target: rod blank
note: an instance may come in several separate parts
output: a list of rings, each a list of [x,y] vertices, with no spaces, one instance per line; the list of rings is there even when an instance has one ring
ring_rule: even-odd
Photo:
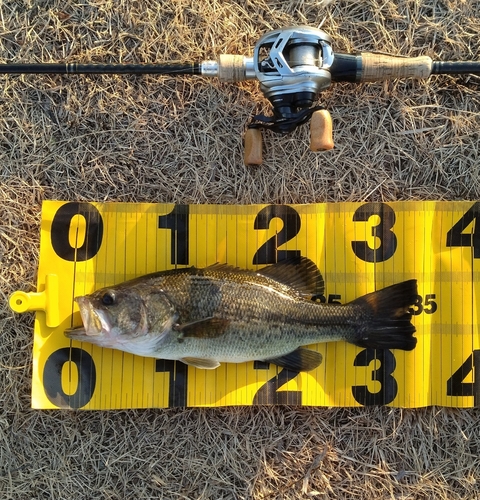
[[[449,61],[441,62],[443,61],[433,61],[432,74],[448,74],[452,75],[469,74],[480,74],[480,62],[478,61],[453,62]]]
[[[200,64],[196,63],[192,63],[182,64],[178,63],[164,64],[104,64],[56,63],[33,63],[31,64],[0,64],[0,74],[146,74],[169,75],[176,75],[201,74]]]

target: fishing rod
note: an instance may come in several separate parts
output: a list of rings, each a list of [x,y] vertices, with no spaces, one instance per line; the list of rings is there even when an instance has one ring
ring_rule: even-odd
[[[139,64],[82,64],[78,63],[0,64],[0,74],[117,74],[196,75],[215,78],[223,82],[237,82],[256,79],[260,82],[260,89],[273,106],[273,115],[267,116],[262,114],[254,116],[246,131],[244,141],[244,159],[246,165],[258,165],[262,163],[262,140],[261,129],[268,129],[276,133],[286,134],[310,120],[310,150],[315,151],[325,151],[334,148],[332,119],[328,110],[314,105],[321,91],[326,90],[334,82],[364,83],[406,78],[424,79],[432,75],[480,74],[480,61],[448,62],[434,61],[428,56],[406,57],[367,52],[356,54],[333,53],[332,38],[322,30],[305,26],[278,29],[267,33],[256,43],[252,57],[222,53],[218,59],[191,63]]]

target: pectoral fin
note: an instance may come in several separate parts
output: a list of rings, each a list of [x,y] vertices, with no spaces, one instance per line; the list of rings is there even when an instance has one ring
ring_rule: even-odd
[[[218,318],[210,317],[207,318],[178,325],[175,326],[175,330],[181,332],[181,338],[193,337],[206,339],[219,337],[223,335],[230,321]]]
[[[309,349],[300,347],[294,351],[285,355],[279,357],[266,359],[264,361],[272,363],[290,370],[299,372],[306,371],[304,372],[310,371],[316,368],[321,364],[323,357],[320,353]]]
[[[202,369],[215,369],[221,365],[218,361],[210,359],[203,359],[191,357],[184,357],[186,358],[181,358],[180,361],[188,365],[196,367]]]

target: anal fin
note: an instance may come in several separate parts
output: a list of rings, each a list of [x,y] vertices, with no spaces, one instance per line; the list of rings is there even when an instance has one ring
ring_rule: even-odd
[[[211,359],[205,359],[190,357],[180,358],[180,361],[188,365],[193,366],[197,368],[204,369],[215,369],[221,365],[218,361]]]
[[[319,352],[301,347],[283,356],[261,360],[262,361],[270,362],[277,365],[293,371],[303,372],[310,371],[318,367],[322,363],[323,357]]]

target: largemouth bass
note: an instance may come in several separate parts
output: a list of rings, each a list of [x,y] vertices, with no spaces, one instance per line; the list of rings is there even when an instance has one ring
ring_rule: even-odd
[[[346,341],[366,348],[412,350],[416,345],[409,307],[414,304],[417,293],[416,280],[409,280],[360,297],[345,305],[324,304],[311,301],[313,295],[322,294],[324,290],[323,280],[315,264],[306,258],[283,261],[255,272],[218,264],[201,269],[195,267],[152,273],[75,299],[79,305],[83,326],[64,332],[69,338],[144,356],[181,361],[199,368],[214,369],[222,362],[237,363],[255,360],[267,361],[292,370],[308,371],[317,367],[322,361],[321,354],[304,346],[321,342]]]

